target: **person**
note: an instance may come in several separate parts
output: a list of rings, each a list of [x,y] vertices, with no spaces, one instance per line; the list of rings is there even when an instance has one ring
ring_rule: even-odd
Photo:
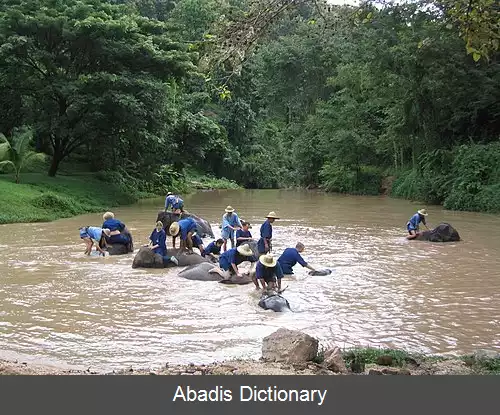
[[[258,249],[259,255],[263,255],[271,252],[272,248],[272,224],[276,219],[280,219],[274,211],[271,211],[266,217],[266,221],[261,225],[260,230],[260,238],[257,245]]]
[[[224,242],[223,248],[224,252],[227,250],[227,240],[230,239],[231,243],[231,248],[234,248],[235,244],[234,238],[235,230],[242,227],[241,221],[235,211],[235,209],[230,206],[226,206],[225,213],[222,218],[222,230],[221,235]]]
[[[172,237],[173,241],[173,246],[175,249],[175,241],[177,237],[180,237],[180,249],[182,250],[187,249],[189,254],[195,253],[193,251],[193,246],[192,237],[197,228],[196,222],[191,218],[186,218],[176,222],[174,222],[170,225],[169,232]]]
[[[104,221],[102,227],[110,230],[109,243],[112,244],[122,244],[126,245],[130,242],[130,238],[127,236],[128,232],[126,232],[126,225],[122,222],[114,217],[114,212],[106,212],[103,216]]]
[[[219,261],[219,266],[222,270],[231,274],[235,274],[239,277],[242,277],[238,269],[238,265],[245,261],[249,261],[255,263],[257,260],[253,254],[253,252],[248,244],[243,244],[236,248],[232,248],[226,251],[220,256]]]
[[[305,267],[315,272],[315,269],[304,260],[301,255],[305,248],[304,244],[298,242],[294,248],[286,248],[282,254],[277,260],[281,267],[284,275],[293,275],[293,267],[298,263],[303,267]]]
[[[218,257],[220,254],[221,249],[224,242],[222,238],[220,238],[215,241],[213,241],[209,244],[207,246],[202,254],[203,257],[207,257],[207,255],[210,259],[217,260],[218,262]]]
[[[105,236],[110,236],[110,229],[104,229],[100,227],[95,227],[87,226],[79,229],[80,238],[85,242],[86,246],[84,253],[86,255],[90,255],[94,241],[96,244],[96,251],[105,256],[105,251],[102,249],[106,246],[106,241]]]
[[[273,290],[275,289],[277,284],[278,293],[281,291],[281,280],[283,276],[283,272],[279,262],[273,256],[269,254],[264,255],[260,256],[256,268],[256,280],[261,282],[262,287],[265,291],[266,288]],[[259,283],[255,282],[257,290],[259,288],[258,284]]]
[[[420,222],[421,223],[425,226],[428,231],[429,229],[426,224],[426,219],[425,219],[428,215],[426,209],[420,209],[413,215],[407,223],[407,229],[409,233],[410,236],[418,234]]]
[[[178,260],[173,256],[167,256],[166,236],[166,232],[163,228],[163,223],[157,220],[155,229],[152,232],[149,239],[150,239],[149,247],[155,254],[159,254],[163,259],[164,264],[167,264],[168,262],[172,262],[176,265],[178,265]]]
[[[173,192],[168,192],[165,201],[165,213],[171,205],[172,208],[172,212],[176,214],[180,214],[185,211],[184,210],[184,201],[179,196],[172,193]]]
[[[242,227],[242,228],[237,230],[236,233],[236,247],[237,247],[244,243],[249,241],[252,240],[252,236],[250,231],[248,230],[251,229],[250,223],[245,221],[241,221]]]
[[[195,232],[194,232],[191,238],[193,246],[198,248],[200,252],[201,256],[205,256],[204,253],[204,246],[202,238]]]

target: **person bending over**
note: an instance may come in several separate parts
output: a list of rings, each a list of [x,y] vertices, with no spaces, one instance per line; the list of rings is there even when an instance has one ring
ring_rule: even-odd
[[[244,244],[236,248],[232,248],[226,251],[220,256],[219,261],[219,267],[230,275],[235,275],[241,277],[238,269],[238,265],[245,261],[249,261],[253,263],[257,261],[257,258],[254,257],[253,252],[248,244]]]
[[[283,272],[279,263],[271,254],[261,255],[256,267],[256,280],[261,282],[262,289],[268,289],[273,290],[277,288],[277,292],[281,292],[281,280],[283,276]],[[255,282],[257,290],[259,288],[258,284],[259,283]]]
[[[172,237],[173,242],[173,246],[175,249],[175,241],[178,236],[180,239],[180,247],[181,251],[186,249],[189,254],[194,254],[193,250],[192,237],[197,228],[196,223],[192,218],[181,219],[179,222],[173,222],[169,228],[169,232]]]
[[[278,263],[279,263],[282,269],[284,275],[293,275],[293,267],[298,263],[303,267],[309,268],[312,272],[316,270],[304,260],[300,254],[304,251],[305,247],[301,242],[298,242],[294,248],[286,248],[282,254],[278,259]]]

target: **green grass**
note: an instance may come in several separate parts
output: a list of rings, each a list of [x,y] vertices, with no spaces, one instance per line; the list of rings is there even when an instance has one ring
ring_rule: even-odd
[[[136,202],[141,195],[120,188],[113,184],[98,179],[92,174],[79,174],[70,176],[60,175],[54,178],[49,177],[44,173],[23,173],[21,177],[21,184],[15,184],[11,175],[0,175],[0,223],[39,222],[45,222],[81,214],[104,211],[116,206],[130,204]]]

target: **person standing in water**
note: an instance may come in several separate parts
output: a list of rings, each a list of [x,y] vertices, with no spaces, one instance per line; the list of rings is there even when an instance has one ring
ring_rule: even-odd
[[[420,222],[424,225],[427,230],[429,230],[429,229],[426,224],[426,218],[428,215],[426,209],[420,209],[413,215],[407,223],[407,229],[409,233],[409,235],[413,236],[418,234]]]
[[[266,217],[266,221],[261,225],[260,230],[260,238],[257,245],[259,255],[263,255],[271,252],[272,248],[272,224],[276,219],[280,219],[274,211],[271,211]]]
[[[235,242],[234,238],[236,230],[242,227],[241,221],[232,206],[226,206],[225,213],[222,218],[222,229],[221,236],[224,241],[223,247],[223,251],[226,252],[227,250],[227,240],[230,239],[231,243],[231,248],[235,248]]]
[[[158,221],[155,228],[150,236],[150,242],[149,247],[155,254],[159,254],[163,259],[164,264],[171,262],[178,266],[178,260],[173,256],[167,256],[166,236],[166,232],[163,228],[163,223],[160,221]]]
[[[93,244],[96,243],[96,251],[105,256],[105,252],[103,249],[106,245],[105,236],[110,237],[110,230],[99,227],[95,227],[87,226],[79,229],[80,237],[86,244],[85,255],[90,255],[92,250]]]
[[[284,275],[293,275],[293,267],[298,263],[303,267],[309,268],[312,272],[316,270],[304,260],[301,255],[305,248],[304,244],[298,242],[294,248],[286,248],[282,254],[278,259],[278,262],[281,266]]]

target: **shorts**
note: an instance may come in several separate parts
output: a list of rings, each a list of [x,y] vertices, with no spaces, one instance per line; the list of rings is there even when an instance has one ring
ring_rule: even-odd
[[[221,235],[222,239],[227,240],[229,239],[234,240],[234,234],[235,236],[234,230],[233,230],[226,228],[222,230]]]
[[[257,244],[258,252],[260,254],[266,254],[270,251],[272,247],[271,242],[268,243],[269,249],[266,250],[264,240],[263,238],[260,238]]]

